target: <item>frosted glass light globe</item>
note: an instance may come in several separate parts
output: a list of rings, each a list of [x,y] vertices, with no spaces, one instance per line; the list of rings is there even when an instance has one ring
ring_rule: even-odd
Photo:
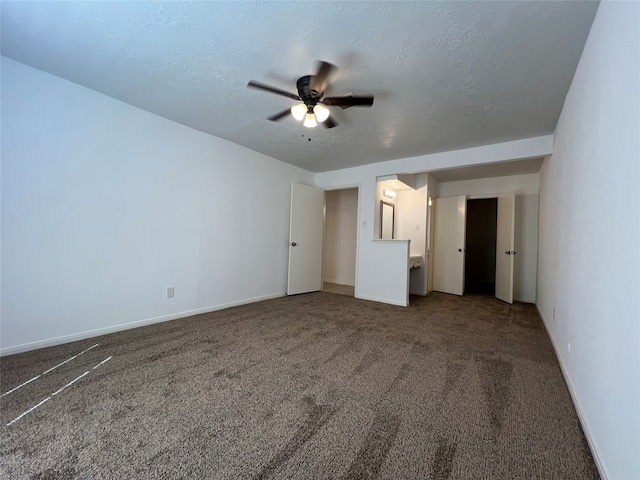
[[[309,128],[313,128],[317,126],[317,121],[315,115],[312,113],[307,113],[303,124],[304,126]]]
[[[329,109],[324,106],[325,105],[323,105],[319,104],[315,105],[314,110],[315,115],[318,122],[324,122],[329,117],[330,113]]]
[[[291,113],[292,115],[296,120],[300,121],[304,118],[306,113],[307,113],[307,109],[306,104],[303,103],[295,105],[291,108]]]

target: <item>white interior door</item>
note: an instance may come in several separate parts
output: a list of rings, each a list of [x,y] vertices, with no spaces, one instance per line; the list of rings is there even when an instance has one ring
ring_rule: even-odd
[[[515,193],[509,193],[498,196],[497,221],[496,264],[495,295],[497,298],[510,304],[513,303],[514,256],[516,253],[514,249],[515,231],[514,227],[515,223]]]
[[[323,189],[292,183],[291,192],[290,227],[288,281],[287,294],[291,295],[322,290],[322,253],[324,193]]]
[[[462,295],[464,291],[464,274],[466,215],[466,197],[461,195],[456,197],[435,198],[435,217],[433,255],[433,289],[441,292]]]

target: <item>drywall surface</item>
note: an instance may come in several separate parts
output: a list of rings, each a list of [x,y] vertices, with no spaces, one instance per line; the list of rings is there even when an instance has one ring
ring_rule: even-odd
[[[325,192],[325,218],[323,248],[323,281],[353,286],[355,285],[356,254],[357,238],[357,223],[358,189],[347,189],[333,190]]]
[[[2,352],[10,353],[99,333],[284,294],[287,280],[290,182],[313,184],[313,174],[231,143],[132,107],[93,91],[10,60],[2,58]],[[175,296],[167,299],[168,286],[175,288]]]
[[[427,212],[427,188],[426,183],[423,186],[415,190],[403,190],[398,192],[398,200],[396,208],[397,222],[397,238],[411,240],[410,249],[410,255],[420,255],[424,257],[425,253],[425,249]]]
[[[365,292],[355,296],[363,299],[393,304],[399,306],[409,306],[409,240],[372,240],[372,250],[379,260],[375,262],[370,262],[361,267],[362,274],[359,278],[358,286],[363,278],[375,278],[380,280],[375,284],[370,286]]]
[[[556,129],[554,153],[543,165],[540,174],[540,243],[537,305],[544,319],[558,354],[566,379],[603,477],[615,480],[640,478],[640,280],[640,259],[638,246],[640,215],[640,144],[638,138],[640,127],[640,56],[640,2],[601,2]]]
[[[356,184],[360,184],[360,216],[359,225],[360,231],[358,248],[356,298],[375,298],[380,301],[396,304],[401,304],[407,296],[398,294],[396,290],[384,290],[379,287],[387,283],[401,284],[407,281],[402,278],[382,278],[382,271],[374,269],[377,263],[387,263],[379,256],[388,253],[377,248],[374,238],[374,213],[376,209],[376,177],[395,174],[423,172],[446,168],[544,156],[550,154],[552,149],[552,136],[546,136],[467,149],[377,163],[316,174],[315,178],[316,186],[324,188],[337,188]],[[385,270],[386,274],[392,274],[405,277],[401,270]]]
[[[427,282],[426,249],[427,223],[428,190],[427,185],[427,174],[423,173],[415,176],[416,182],[415,189],[403,190],[398,192],[397,203],[398,239],[410,239],[410,256],[421,256],[423,260],[423,266],[410,271],[410,294],[421,295],[426,295]]]
[[[444,197],[462,195],[466,195],[471,198],[482,198],[496,196],[502,193],[515,192],[515,248],[516,254],[514,260],[514,300],[531,303],[536,302],[536,294],[538,234],[539,174],[528,174],[452,182],[442,182],[439,186],[439,196]]]

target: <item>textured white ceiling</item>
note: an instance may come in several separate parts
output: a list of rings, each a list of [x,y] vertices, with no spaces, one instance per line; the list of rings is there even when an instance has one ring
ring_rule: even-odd
[[[1,1],[2,55],[67,79],[159,115],[313,171],[325,171],[357,165],[549,134],[553,132],[598,4],[578,1],[508,2],[235,2],[47,2]],[[339,66],[327,93],[333,96],[350,93],[376,96],[373,108],[353,108],[333,114],[340,125],[332,129],[307,129],[289,117],[277,123],[265,118],[292,105],[293,100],[245,87],[253,79],[295,93],[296,78],[314,72],[318,58]]]

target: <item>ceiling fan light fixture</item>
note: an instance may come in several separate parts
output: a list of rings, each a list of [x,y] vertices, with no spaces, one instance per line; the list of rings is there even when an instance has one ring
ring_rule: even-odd
[[[349,95],[337,97],[324,97],[325,93],[329,84],[329,79],[336,67],[328,62],[320,61],[317,70],[317,74],[301,76],[296,82],[297,94],[291,93],[287,91],[252,80],[248,82],[247,86],[289,98],[295,101],[295,105],[267,118],[271,121],[278,121],[291,116],[308,128],[314,128],[321,122],[325,128],[331,129],[339,125],[330,113],[329,107],[337,107],[344,109],[356,106],[369,107],[373,105],[374,96],[359,96]]]
[[[304,126],[309,128],[313,128],[317,126],[317,121],[315,116],[314,113],[307,113],[303,124]]]
[[[316,118],[318,122],[322,123],[323,122],[329,117],[330,113],[329,109],[325,107],[326,106],[320,104],[316,104],[313,110]]]
[[[307,107],[304,103],[300,103],[295,105],[291,107],[291,113],[294,118],[299,121],[303,120],[303,119],[307,113]]]

